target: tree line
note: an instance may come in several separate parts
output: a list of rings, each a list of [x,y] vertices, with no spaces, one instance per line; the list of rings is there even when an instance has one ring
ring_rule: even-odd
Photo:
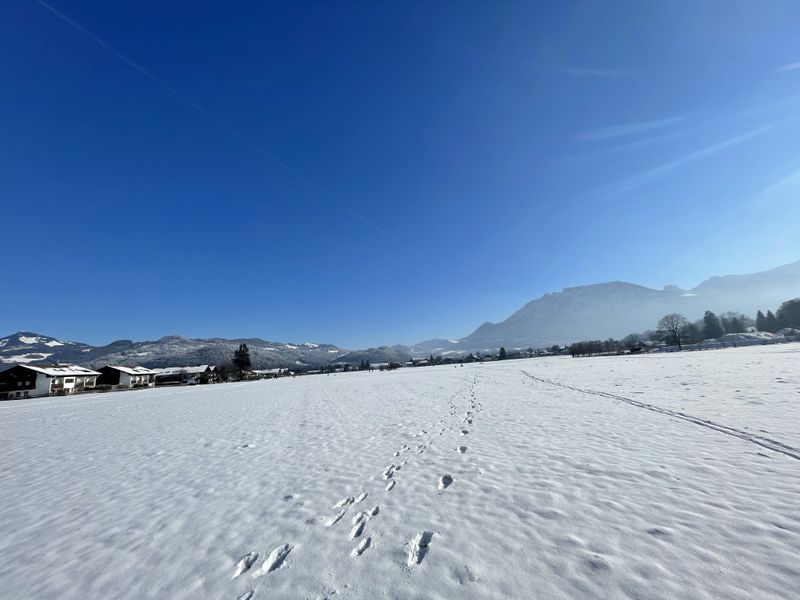
[[[765,313],[759,309],[755,319],[741,313],[729,312],[718,315],[707,309],[702,319],[692,322],[679,313],[670,313],[659,320],[656,330],[638,334],[631,334],[620,340],[592,340],[573,343],[569,348],[569,353],[574,357],[589,356],[601,354],[613,354],[639,351],[645,343],[662,342],[682,349],[683,344],[693,344],[712,339],[718,339],[727,334],[744,332],[753,327],[760,331],[775,333],[785,328],[800,329],[800,298],[785,301],[774,313],[770,309]]]

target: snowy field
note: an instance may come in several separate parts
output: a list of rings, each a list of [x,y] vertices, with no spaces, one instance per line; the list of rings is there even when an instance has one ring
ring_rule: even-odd
[[[435,598],[638,598],[800,598],[800,344],[689,353],[588,359],[555,358],[337,375],[0,403],[0,598],[114,599]]]

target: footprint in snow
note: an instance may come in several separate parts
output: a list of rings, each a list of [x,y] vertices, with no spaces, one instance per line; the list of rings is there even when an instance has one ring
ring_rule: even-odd
[[[244,593],[237,597],[237,600],[250,600],[253,598],[254,594],[254,590],[251,590]]]
[[[355,525],[362,521],[366,521],[367,515],[368,514],[362,511],[359,511],[353,518],[351,524]]]
[[[364,492],[363,492],[358,496],[356,497],[354,501],[355,503],[359,503],[363,501],[368,495],[368,493]]]
[[[289,544],[284,544],[275,548],[267,556],[259,569],[252,574],[254,578],[270,573],[282,567],[285,560],[294,547]]]
[[[342,499],[333,506],[333,508],[341,508],[347,506],[352,503],[354,502],[354,498],[351,496]]]
[[[433,532],[426,531],[422,531],[412,540],[409,546],[408,565],[410,567],[420,564],[429,550],[429,546],[432,540]]]
[[[463,454],[469,451],[470,448],[468,446],[462,445],[457,448],[457,451],[461,454]]]
[[[370,547],[371,543],[371,537],[364,538],[352,552],[351,554],[353,557],[360,556],[366,549]]]
[[[453,483],[453,477],[448,474],[444,474],[440,479],[438,483],[438,487],[439,491],[443,491]]]
[[[469,434],[469,430],[465,429],[461,429],[460,432],[461,436]]]
[[[346,511],[342,510],[337,514],[332,517],[329,518],[325,525],[326,527],[330,527],[336,524],[344,515]]]
[[[394,488],[396,484],[396,480],[392,480],[387,484],[386,489],[386,491],[390,491]]]
[[[355,523],[352,528],[350,534],[350,539],[354,539],[360,536],[363,532],[364,528],[366,524],[366,518],[362,518]]]
[[[373,507],[368,511],[369,516],[373,517],[377,515],[379,513],[380,509],[378,505],[377,505]]]
[[[251,552],[241,557],[239,561],[237,562],[235,571],[231,579],[235,579],[237,577],[250,569],[257,559],[260,553],[257,552]]]

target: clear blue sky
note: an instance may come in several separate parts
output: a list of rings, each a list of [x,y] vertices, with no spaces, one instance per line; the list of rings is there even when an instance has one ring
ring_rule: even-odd
[[[189,2],[54,0],[8,0],[0,20],[0,189],[5,273],[0,303],[0,335],[23,329],[97,344],[120,338],[153,339],[168,334],[328,342],[351,348],[465,335],[485,320],[500,321],[529,299],[562,287],[618,279],[658,287],[671,283],[691,287],[709,275],[761,270],[800,259],[800,4],[795,0],[675,2]]]

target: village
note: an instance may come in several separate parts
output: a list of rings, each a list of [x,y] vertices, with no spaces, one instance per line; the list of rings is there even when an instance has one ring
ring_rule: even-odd
[[[365,360],[358,364],[343,362],[316,368],[293,368],[251,369],[246,364],[237,369],[231,365],[214,365],[208,364],[154,368],[139,366],[109,365],[96,369],[75,364],[36,365],[32,364],[18,364],[0,371],[0,401],[41,397],[142,389],[166,386],[190,386],[307,375],[326,375],[356,371],[381,372],[403,368],[442,365],[461,365],[467,363],[549,356],[566,352],[566,348],[554,347],[548,350],[534,350],[507,352],[502,347],[498,354],[485,353],[454,357],[432,356],[425,358],[413,358],[403,362],[387,362],[371,363]]]

